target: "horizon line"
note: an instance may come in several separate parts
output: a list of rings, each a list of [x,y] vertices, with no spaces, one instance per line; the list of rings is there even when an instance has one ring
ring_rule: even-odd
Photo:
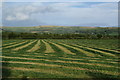
[[[44,26],[42,27],[46,26],[50,26],[53,27],[51,26],[56,27],[54,26],[61,27],[120,27],[118,26],[64,26],[60,25],[62,26],[58,25],[41,25],[39,26],[0,26],[1,27],[39,27]]]

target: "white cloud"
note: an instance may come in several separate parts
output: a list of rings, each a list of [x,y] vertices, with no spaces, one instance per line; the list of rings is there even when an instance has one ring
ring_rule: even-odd
[[[29,16],[22,13],[17,13],[16,16],[17,19],[21,20],[25,20],[29,18]]]
[[[5,19],[9,21],[16,21],[17,19],[18,23],[20,21],[27,20],[24,22],[28,22],[28,20],[34,20],[33,23],[34,25],[34,21],[38,22],[39,23],[35,25],[40,25],[40,22],[42,22],[49,25],[101,25],[106,26],[106,25],[110,26],[118,24],[117,23],[117,3],[107,3],[93,4],[89,3],[89,5],[86,3],[32,3],[24,4],[24,2],[22,6],[15,6],[9,9],[8,7],[4,12],[5,14]]]
[[[16,19],[12,16],[8,16],[7,15],[6,20],[10,21]]]
[[[118,3],[114,2],[110,2],[108,3],[104,3],[100,4],[92,5],[92,7],[104,9],[117,9],[118,5]]]
[[[10,21],[15,20],[24,20],[29,19],[29,16],[22,13],[17,13],[13,16],[9,15],[6,17],[6,20]]]
[[[31,4],[20,6],[15,6],[10,9],[6,8],[3,12],[5,15],[5,19],[10,21],[11,20],[26,20],[30,18],[32,14],[43,13],[50,12],[54,12],[55,11],[52,7],[48,6],[50,7],[46,6],[45,6],[41,4],[33,3],[29,3]]]
[[[94,5],[87,7],[78,7],[80,8],[73,7],[69,7],[67,6],[71,4],[69,4],[64,7],[62,7],[59,9],[64,11],[65,12],[58,13],[57,12],[56,17],[55,14],[51,15],[53,14],[49,15],[52,16],[54,15],[54,16],[51,20],[55,21],[57,23],[61,22],[59,23],[63,24],[62,23],[70,25],[83,25],[81,24],[88,25],[86,24],[97,25],[95,24],[109,26],[117,25],[117,19],[118,21],[117,16],[118,18],[117,13],[117,3],[102,3],[100,4]],[[48,18],[44,20],[48,22],[48,23],[52,22],[50,20],[50,19],[49,20]],[[58,16],[57,15],[60,15],[60,17]],[[57,18],[58,22],[56,20]],[[63,4],[65,4],[64,2]],[[82,5],[84,5],[83,3]]]

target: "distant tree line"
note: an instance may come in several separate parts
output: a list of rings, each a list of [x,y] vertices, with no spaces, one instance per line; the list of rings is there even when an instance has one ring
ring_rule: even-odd
[[[61,34],[47,33],[25,33],[21,32],[23,33],[15,32],[2,32],[2,39],[118,39],[119,38],[120,40],[120,36],[119,35],[115,35],[103,34],[97,33],[99,34],[93,34],[81,33],[77,34],[73,33],[69,34],[65,33],[67,34]]]

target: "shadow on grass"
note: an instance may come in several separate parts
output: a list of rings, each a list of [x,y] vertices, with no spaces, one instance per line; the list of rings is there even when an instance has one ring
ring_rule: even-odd
[[[120,80],[120,77],[116,76],[118,75],[110,75],[97,72],[87,72],[87,76],[88,75],[93,77],[93,80]]]
[[[10,69],[8,69],[4,68],[9,66],[9,63],[2,63],[2,80],[8,80],[9,77],[11,73]]]
[[[15,77],[11,77],[11,70],[10,69],[6,69],[5,67],[9,67],[9,63],[2,63],[3,68],[2,69],[2,80],[30,80],[26,77],[28,76],[22,76],[22,78],[17,78],[14,76]]]

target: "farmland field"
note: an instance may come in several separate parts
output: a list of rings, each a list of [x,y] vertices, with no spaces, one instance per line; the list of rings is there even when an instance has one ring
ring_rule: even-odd
[[[119,70],[120,68],[117,66],[119,66],[118,61],[119,63],[118,57],[120,53],[119,50],[118,44],[118,40],[117,39],[111,40],[113,39],[105,40],[91,40],[83,39],[79,40],[72,39],[74,40],[67,40],[47,39],[27,39],[25,40],[3,40],[2,49],[2,56],[3,70],[3,78],[112,78],[119,79],[118,75],[119,75],[118,69]]]

